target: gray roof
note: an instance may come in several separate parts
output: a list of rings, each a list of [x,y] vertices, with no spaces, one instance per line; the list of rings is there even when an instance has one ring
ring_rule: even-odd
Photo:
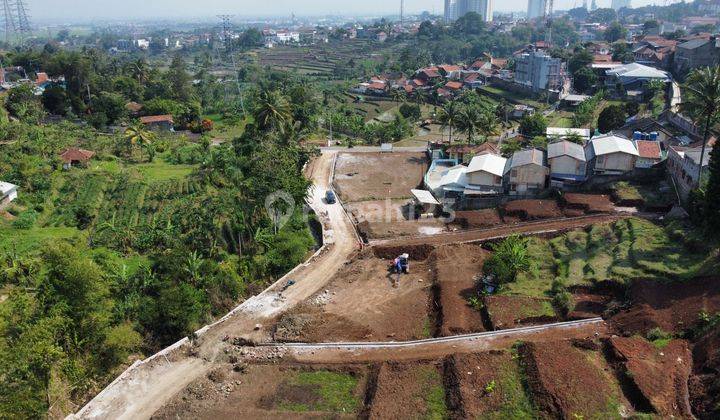
[[[626,79],[630,78],[635,79],[658,79],[669,80],[669,76],[667,72],[637,63],[630,63],[614,69],[605,71],[608,76],[615,76]]]
[[[550,159],[562,156],[568,156],[583,162],[587,161],[586,160],[585,152],[583,146],[569,141],[560,141],[548,145],[548,159]]]
[[[704,45],[709,42],[711,42],[707,39],[703,39],[701,38],[699,39],[695,39],[682,43],[678,45],[678,48],[689,49],[695,49],[700,47]]]
[[[695,149],[692,149],[685,151],[685,157],[690,159],[696,166],[700,160],[700,156],[702,151],[700,147]],[[714,148],[708,147],[705,152],[703,160],[703,167],[708,165],[710,160],[710,155],[713,149]]]
[[[6,182],[0,181],[0,196],[3,196],[10,193],[11,192],[18,189],[18,186]]]
[[[539,166],[544,166],[544,156],[543,151],[536,149],[529,149],[515,152],[512,157],[510,167],[513,168],[530,164],[535,164]]]

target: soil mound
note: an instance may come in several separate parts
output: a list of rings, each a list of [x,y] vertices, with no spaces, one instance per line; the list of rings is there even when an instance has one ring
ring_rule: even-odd
[[[373,333],[370,329],[341,316],[330,313],[324,312],[318,307],[302,306],[292,311],[287,313],[282,316],[276,326],[273,339],[278,342],[320,342],[325,341],[330,337],[338,341],[360,341]]]
[[[636,280],[631,286],[629,293],[632,306],[628,309],[617,314],[610,320],[623,335],[629,336],[635,334],[645,335],[650,329],[659,328],[667,332],[679,333],[691,328],[698,322],[698,315],[702,312],[712,314],[720,311],[720,278],[712,277],[708,278],[698,278],[681,282],[665,283],[649,280]]]
[[[498,209],[484,209],[486,210],[470,211],[459,211],[455,213],[455,219],[452,224],[458,226],[463,229],[478,229],[498,226],[504,224],[497,210]]]
[[[569,210],[573,215],[577,215],[577,212],[582,212],[586,214],[605,213],[609,213],[614,211],[614,205],[609,196],[607,195],[587,194],[567,193],[563,195],[562,201],[567,215]]]
[[[693,349],[694,372],[689,383],[689,388],[691,404],[695,415],[699,418],[704,419],[715,419],[720,418],[720,327],[717,327],[698,340]]]
[[[404,253],[409,253],[411,261],[425,261],[430,255],[434,248],[433,246],[425,244],[418,245],[398,246],[379,246],[373,247],[374,255],[378,258],[389,260],[393,260]]]
[[[597,418],[599,413],[605,413],[611,405],[613,394],[611,389],[600,369],[590,362],[583,352],[575,347],[570,342],[530,343],[523,345],[521,349],[528,383],[536,406],[554,418]]]
[[[692,358],[687,342],[683,340],[674,340],[662,348],[658,348],[648,341],[639,337],[615,337],[608,340],[610,357],[623,365],[626,372],[626,378],[650,405],[655,412],[663,417],[671,416],[691,419],[692,415],[689,401],[688,380],[691,372]]]
[[[510,223],[514,222],[546,219],[563,217],[563,215],[555,200],[519,200],[513,201],[506,204],[503,209],[503,217],[505,221]]]

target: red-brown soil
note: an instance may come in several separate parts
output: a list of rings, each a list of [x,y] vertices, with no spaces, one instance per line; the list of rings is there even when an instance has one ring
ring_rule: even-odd
[[[603,315],[608,306],[614,299],[618,300],[622,299],[622,291],[611,287],[597,287],[575,286],[570,288],[573,301],[573,309],[568,315],[568,319],[580,319],[597,317]]]
[[[694,346],[693,353],[694,372],[690,379],[689,385],[690,399],[694,414],[699,418],[704,419],[715,419],[720,418],[720,328],[717,327],[699,339]]]
[[[398,276],[389,272],[391,260],[378,258],[373,255],[373,250],[368,249],[352,260],[336,274],[324,290],[312,297],[304,306],[281,317],[277,328],[282,332],[281,337],[290,341],[312,342],[353,341],[401,341],[426,338],[435,322],[431,317],[431,305],[433,275],[429,263],[424,261],[433,247],[404,248],[411,256],[410,273],[401,275],[398,287],[392,287]],[[392,249],[374,249],[376,254],[397,256],[402,252]]]
[[[436,286],[439,292],[439,306],[441,310],[442,325],[440,331],[440,336],[446,336],[485,331],[481,315],[478,310],[470,306],[468,299],[473,296],[478,297],[475,276],[482,271],[483,261],[489,256],[489,252],[476,245],[446,245],[438,248],[431,257],[436,273]]]
[[[416,216],[409,213],[407,206],[409,199],[393,200],[389,200],[354,202],[345,205],[357,224],[361,235],[368,240],[384,239],[407,236],[430,235],[440,233],[446,230],[445,224],[440,219],[432,218],[415,218]]]
[[[519,296],[512,296],[496,295],[485,298],[485,305],[489,314],[490,320],[494,329],[507,329],[516,328],[522,326],[555,322],[558,320],[556,316],[546,314],[550,300]]]
[[[433,388],[443,387],[441,367],[437,362],[411,362],[407,363],[393,362],[386,362],[381,365],[378,372],[374,394],[372,398],[368,418],[375,419],[426,418],[429,414],[426,398],[432,392]]]
[[[222,418],[238,418],[253,419],[268,418],[310,419],[335,418],[356,418],[358,413],[304,412],[295,412],[282,408],[280,403],[312,404],[319,399],[317,387],[293,385],[287,381],[301,370],[318,369],[323,367],[293,367],[270,365],[249,365],[244,367],[244,372],[237,372],[232,369],[232,365],[224,365],[214,370],[208,375],[193,382],[153,415],[153,419],[170,419],[186,418],[216,420]],[[355,392],[361,402],[367,383],[368,372],[366,368],[355,366],[340,367],[342,372],[349,373],[358,378],[358,385]],[[338,368],[329,366],[330,371]]]
[[[517,223],[522,221],[526,221],[557,218],[564,216],[555,200],[518,200],[508,202],[503,208],[502,212],[505,223]]]
[[[698,322],[698,315],[702,312],[713,314],[720,311],[720,278],[714,277],[708,277],[670,283],[662,283],[650,280],[638,280],[633,283],[629,293],[632,306],[628,309],[617,314],[611,320],[615,327],[624,335],[640,334],[644,335],[653,328],[660,328],[667,332],[679,333],[691,328]]]
[[[428,167],[427,160],[424,153],[343,153],[339,154],[336,163],[335,188],[341,199],[346,202],[379,200],[411,197],[411,190],[422,184],[424,174]]]
[[[567,216],[576,215],[579,210],[586,214],[603,213],[609,213],[614,211],[614,205],[609,196],[607,195],[587,194],[568,193],[564,194],[562,199],[566,213],[568,210],[572,213]]]
[[[483,209],[485,210],[469,211],[459,211],[455,213],[455,219],[450,225],[454,227],[458,227],[464,229],[478,229],[498,226],[504,223],[499,214],[498,209]]]
[[[640,337],[613,337],[608,340],[609,350],[612,359],[620,362],[626,371],[627,380],[631,382],[653,409],[658,414],[664,418],[671,416],[685,418],[692,418],[689,400],[688,381],[692,366],[692,356],[687,342],[683,340],[674,340],[662,348],[658,348],[648,341]]]
[[[486,416],[491,419],[491,414],[498,412],[506,403],[506,399],[514,390],[503,389],[506,386],[510,386],[511,381],[505,381],[504,375],[518,375],[518,367],[509,352],[501,350],[483,353],[453,355],[447,359],[445,372],[446,376],[445,380],[447,388],[449,408],[455,412],[459,418],[482,418]],[[486,392],[486,387],[494,382],[495,388],[490,392]]]
[[[607,413],[615,396],[607,378],[600,368],[593,364],[583,352],[566,341],[546,343],[527,343],[521,347],[527,380],[536,406],[554,418],[572,419],[581,416],[585,418],[599,418],[600,413]]]

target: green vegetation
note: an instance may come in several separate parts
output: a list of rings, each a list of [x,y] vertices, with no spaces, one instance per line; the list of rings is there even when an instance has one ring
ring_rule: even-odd
[[[483,269],[486,274],[491,275],[497,283],[502,285],[516,281],[519,274],[530,271],[533,263],[528,254],[528,240],[519,236],[511,236],[497,244],[492,245],[493,255],[485,261]]]
[[[487,393],[501,392],[502,398],[502,406],[498,411],[486,414],[481,418],[489,420],[512,419],[537,418],[536,411],[533,406],[524,383],[523,373],[520,365],[521,359],[514,356],[512,360],[497,367],[498,374],[497,379],[492,381],[486,386],[484,391]],[[492,391],[488,392],[488,385],[495,384]]]
[[[636,184],[623,181],[615,184],[612,187],[614,195],[621,201],[632,202],[642,202],[644,207],[655,208],[666,208],[670,207],[677,202],[677,198],[672,187],[664,181],[650,185]]]
[[[433,367],[427,367],[421,372],[422,380],[422,393],[419,397],[425,401],[427,410],[425,418],[429,420],[440,420],[448,418],[448,410],[446,400],[445,389],[443,385],[443,379],[438,370]]]
[[[358,379],[350,374],[321,370],[312,372],[299,372],[288,381],[288,385],[302,387],[305,392],[314,393],[317,399],[310,403],[301,403],[293,401],[278,401],[278,407],[288,411],[322,411],[336,413],[355,413],[359,408],[362,402],[356,391],[358,384]]]

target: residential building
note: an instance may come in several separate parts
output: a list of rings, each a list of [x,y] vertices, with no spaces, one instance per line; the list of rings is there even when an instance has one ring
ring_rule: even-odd
[[[720,64],[720,38],[716,36],[711,36],[707,38],[693,39],[677,45],[675,52],[673,64],[673,70],[676,75],[685,74],[695,68],[712,66]]]
[[[140,120],[142,124],[151,129],[162,131],[174,131],[174,121],[172,115],[159,115],[155,116],[149,116],[141,117]]]
[[[528,0],[527,19],[529,20],[538,18],[544,16],[546,8],[546,0]]]
[[[63,169],[67,170],[75,166],[86,165],[95,154],[95,152],[78,148],[69,148],[60,154],[60,157],[63,162]]]
[[[18,186],[6,182],[0,181],[0,208],[7,204],[15,200],[18,196],[17,189],[18,191]]]
[[[590,129],[574,128],[548,127],[546,131],[546,136],[550,139],[565,139],[573,135],[577,135],[582,139],[584,143],[590,140],[591,134]]]
[[[669,172],[675,181],[682,196],[686,198],[690,191],[698,187],[699,181],[698,177],[700,157],[702,151],[700,147],[696,148],[690,148],[675,146],[671,146],[668,152],[667,167]],[[707,147],[705,153],[702,163],[702,167],[706,168],[709,164],[712,147]]]
[[[449,22],[456,20],[470,12],[478,13],[486,22],[491,22],[493,18],[493,0],[445,0],[445,20]]]
[[[585,151],[582,145],[564,140],[548,144],[547,158],[550,169],[551,185],[561,187],[566,184],[575,184],[585,181],[587,177],[587,161]]]
[[[507,182],[510,195],[533,193],[537,192],[545,188],[547,179],[550,172],[549,168],[545,165],[545,156],[543,151],[537,149],[521,150],[514,153],[509,163],[509,168],[506,172]]]
[[[638,157],[635,166],[637,168],[650,168],[661,162],[663,158],[660,144],[658,141],[644,140],[635,140],[636,147],[638,152]]]
[[[485,154],[499,154],[499,149],[489,142],[487,142],[480,145],[453,145],[447,148],[445,152],[450,159],[454,159],[459,163],[469,163],[475,156],[479,156]]]
[[[613,88],[618,82],[627,90],[643,90],[648,83],[653,80],[658,80],[664,82],[670,82],[671,78],[667,72],[637,63],[631,63],[606,71],[606,85]]]
[[[507,170],[507,159],[499,155],[491,153],[473,157],[465,171],[467,185],[467,189],[476,191],[482,193],[501,193],[503,186],[503,177]]]
[[[626,138],[611,134],[607,134],[592,139],[585,147],[586,158],[589,171],[597,175],[617,175],[626,173],[633,170],[639,155],[635,145],[632,141]]]
[[[534,93],[543,90],[552,90],[556,91],[562,89],[564,82],[564,64],[560,58],[554,58],[542,52],[536,51],[528,53],[524,53],[516,57],[515,82],[530,87]]]
[[[622,8],[631,8],[631,0],[612,0],[611,3],[611,8],[617,11],[621,9]]]

